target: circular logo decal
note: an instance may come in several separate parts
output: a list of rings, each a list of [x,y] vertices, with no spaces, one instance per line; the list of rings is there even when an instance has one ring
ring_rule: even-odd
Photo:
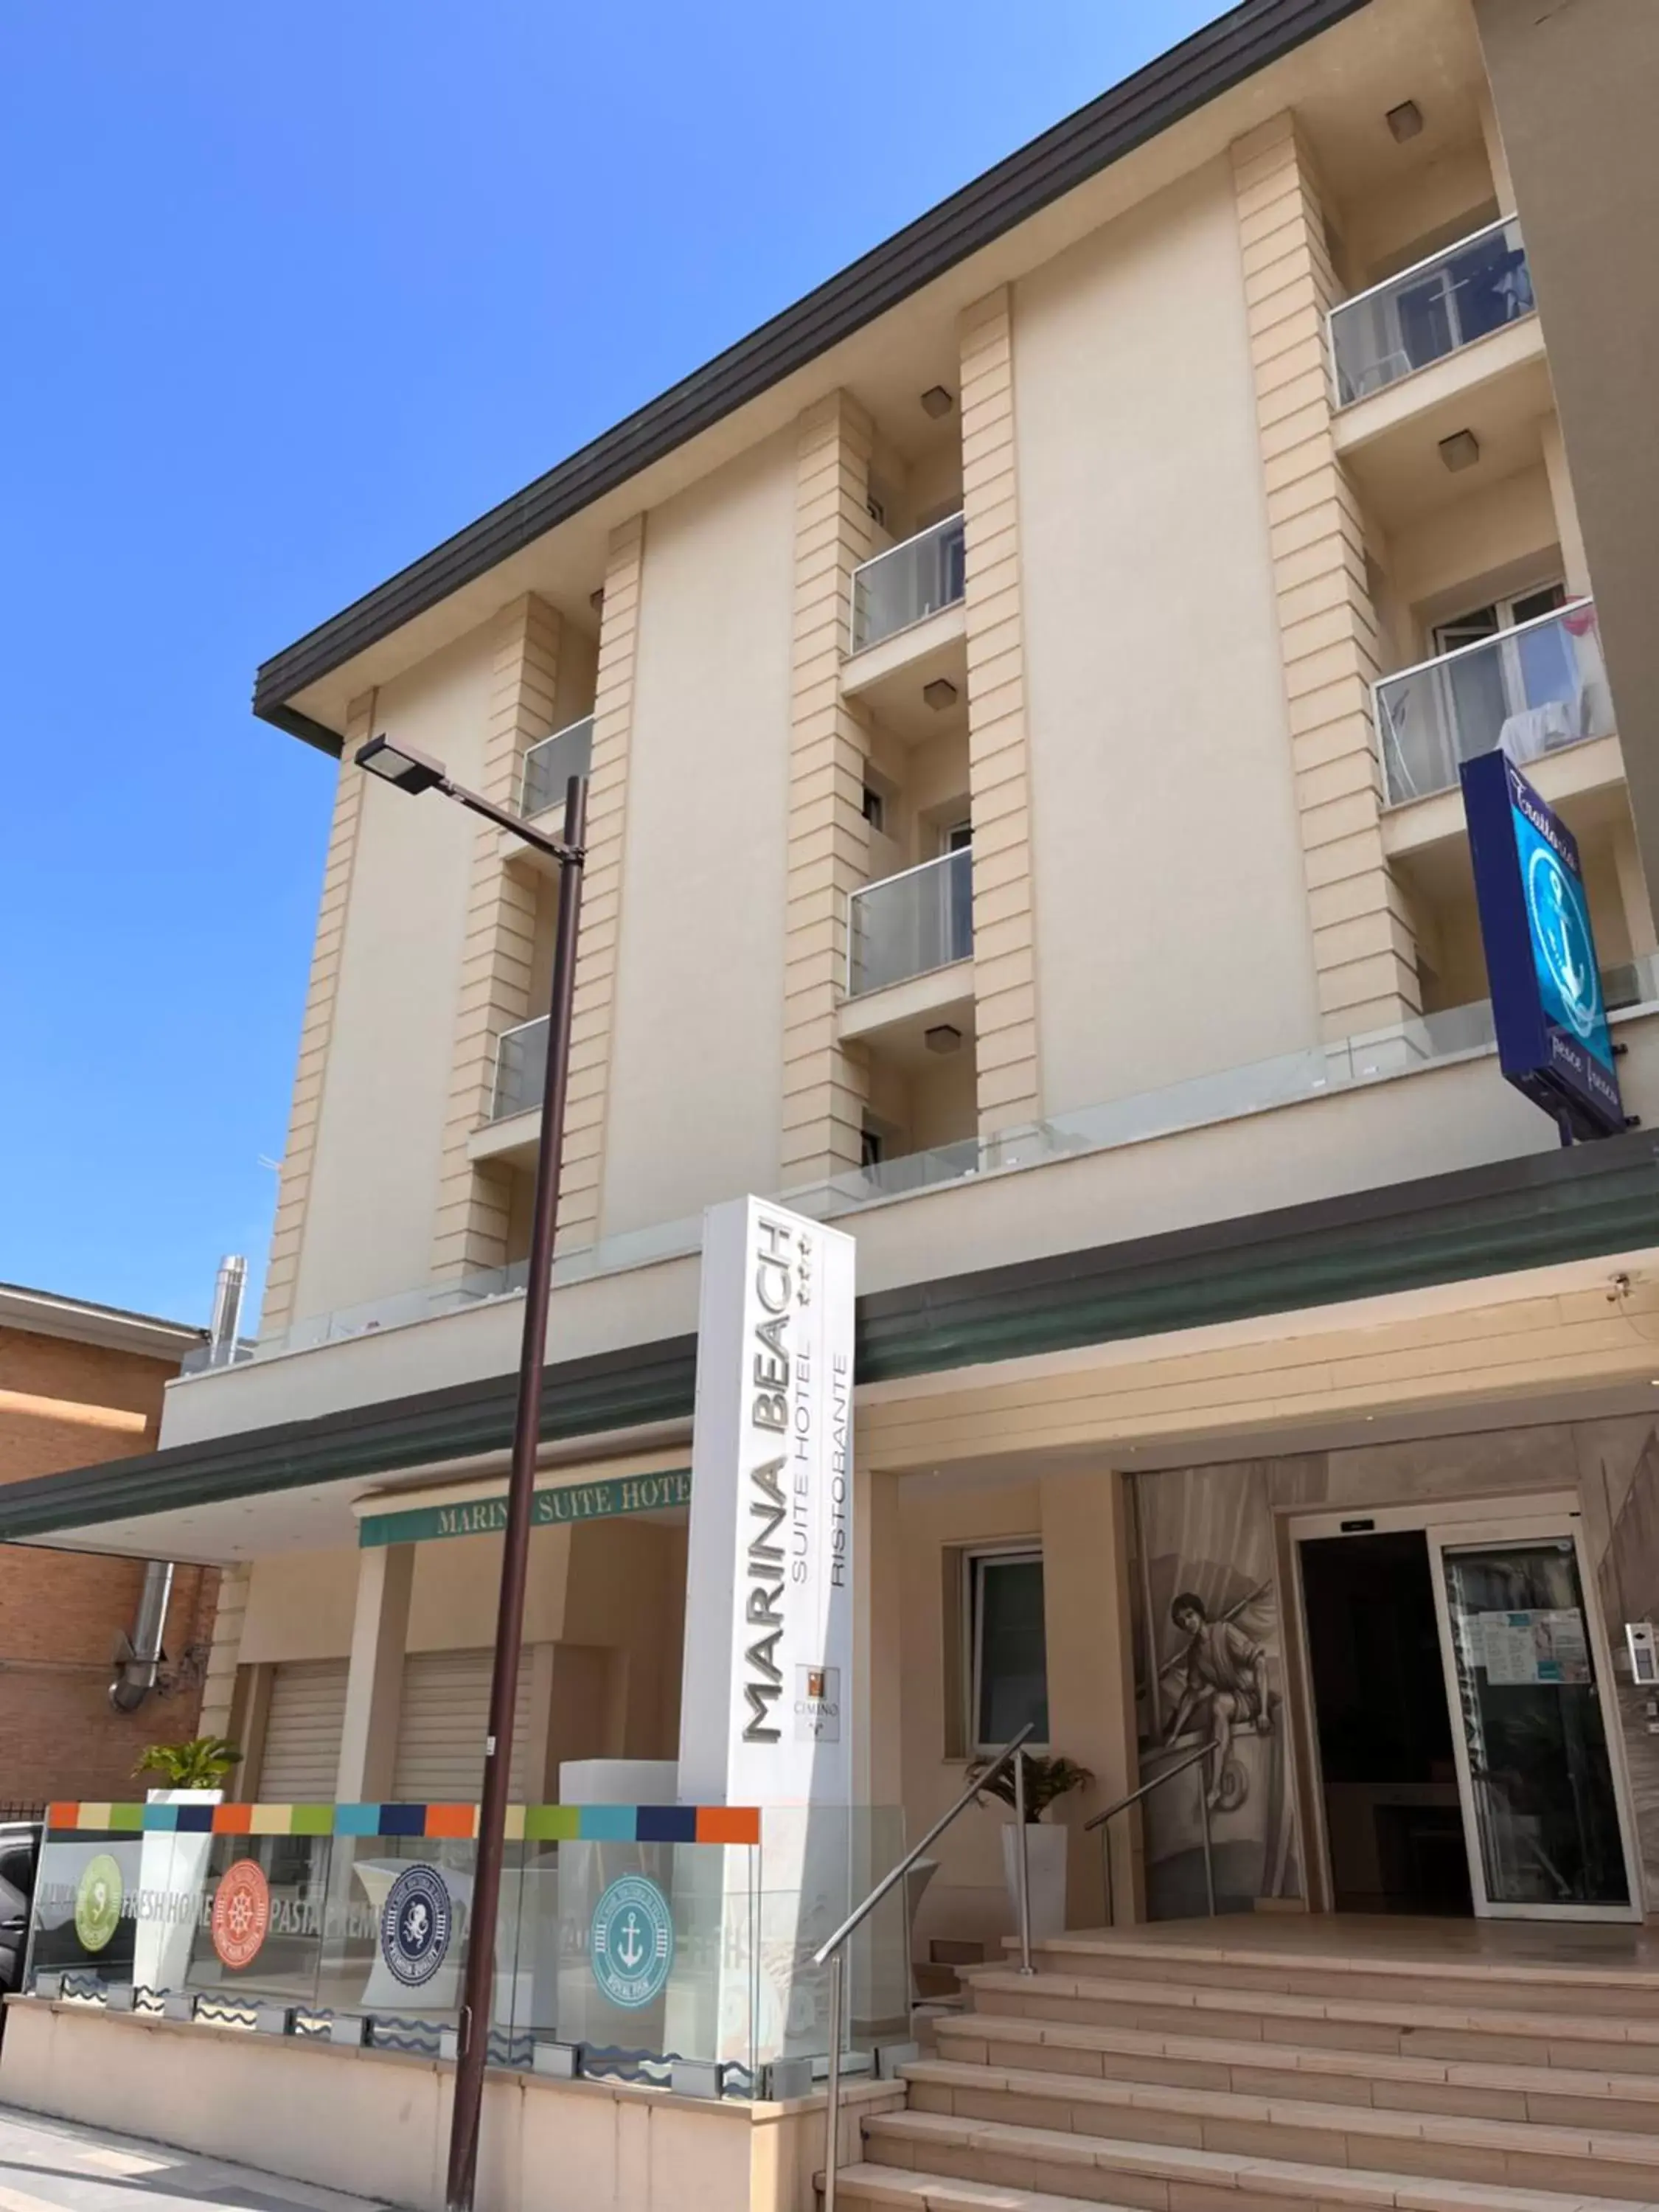
[[[216,1893],[211,1912],[210,1930],[213,1947],[222,1962],[232,1969],[245,1969],[258,1954],[269,1929],[270,1915],[270,1893],[265,1876],[258,1863],[249,1857],[235,1861],[227,1869]]]
[[[439,1870],[430,1865],[415,1863],[397,1877],[386,1896],[380,1919],[380,1947],[386,1963],[397,1978],[409,1987],[420,1987],[430,1980],[442,1966],[449,1947],[453,1922],[453,1909],[448,1890]]]
[[[601,1895],[592,1918],[590,1953],[592,1977],[607,2001],[622,2008],[636,2009],[650,2003],[662,1993],[672,1969],[675,1950],[673,1920],[668,1901],[656,1884],[644,1875],[630,1875],[614,1881]]]
[[[88,1861],[77,1886],[74,1911],[75,1930],[83,1950],[99,1952],[107,1946],[118,1929],[124,1897],[124,1885],[120,1869],[116,1860],[107,1853],[98,1853]]]
[[[1534,849],[1528,864],[1527,890],[1536,940],[1569,1023],[1581,1039],[1588,1040],[1601,1015],[1600,984],[1579,893],[1553,852],[1541,844]]]

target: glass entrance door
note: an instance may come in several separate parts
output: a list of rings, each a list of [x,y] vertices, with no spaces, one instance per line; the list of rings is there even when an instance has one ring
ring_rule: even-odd
[[[1609,1744],[1616,1726],[1571,1523],[1555,1520],[1429,1528],[1437,1613],[1452,1714],[1475,1912],[1480,1917],[1636,1918],[1633,1854]]]

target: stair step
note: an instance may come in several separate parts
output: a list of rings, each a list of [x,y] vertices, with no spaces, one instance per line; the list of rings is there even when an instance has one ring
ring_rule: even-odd
[[[1146,2206],[1178,2203],[1182,2212],[1284,2212],[1284,2207],[1395,2207],[1401,2212],[1638,2212],[1647,2198],[1601,2194],[1607,2172],[1564,2190],[1533,2188],[1510,2177],[1452,2179],[1407,2171],[1291,2160],[1250,2152],[1220,2152],[1155,2141],[1120,2140],[915,2112],[897,2112],[866,2118],[864,2132],[872,2156],[841,2176],[845,2198],[860,2202],[858,2176],[872,2167],[908,2169],[924,2179],[921,2202],[930,2209],[951,2203],[949,2191],[966,2182],[1003,2193],[1006,2212],[1034,2205],[1048,2212],[1054,2199]],[[957,2202],[998,2204],[995,2194]]]
[[[1079,2199],[997,2185],[988,2185],[871,2163],[861,2163],[842,2169],[838,2178],[838,2203],[902,2207],[908,2212],[1075,2212]],[[1132,2212],[1132,2208],[1105,2206],[1101,2212]]]
[[[1659,2075],[1623,2074],[1559,2065],[1487,2063],[1186,2033],[1175,2033],[975,2012],[939,2020],[935,2030],[940,2057],[969,2065],[1024,2068],[1066,2080],[1106,2078],[1419,2109],[1466,2112],[1473,2116],[1659,2133]]]
[[[1387,1997],[1396,1993],[1437,2002],[1426,1993],[1443,1990],[1449,2001],[1475,1995],[1487,2005],[1525,2004],[1539,2000],[1659,2016],[1659,1966],[1611,1960],[1607,1964],[1437,1954],[1404,1942],[1397,1951],[1375,1954],[1297,1948],[1270,1951],[1259,1943],[1169,1941],[1110,1931],[1073,1931],[1034,1945],[1034,1956],[1042,1972],[1170,1983],[1203,1982],[1291,1993]],[[1004,1953],[1013,1951],[1013,1939],[1005,1939]]]
[[[1200,2023],[1262,2043],[1295,2042],[1425,2056],[1513,2061],[1524,2047],[1528,2063],[1566,2063],[1592,2070],[1659,2073],[1659,2015],[1565,2014],[1546,2006],[1524,2014],[1516,2008],[1331,1996],[1188,1984],[1153,1985],[1131,1980],[1038,1973],[1030,1977],[994,1967],[970,1976],[971,2016],[1018,2016],[1191,2033]]]
[[[1304,2158],[1327,2164],[1409,2167],[1455,2179],[1520,2180],[1524,2175],[1563,2191],[1587,2184],[1592,2160],[1633,2195],[1659,2196],[1659,2136],[1486,2118],[1451,2112],[1426,2112],[1154,2083],[1117,2081],[929,2059],[910,2063],[902,2069],[909,2089],[909,2110],[1066,2135],[1148,2136],[1208,2150]]]

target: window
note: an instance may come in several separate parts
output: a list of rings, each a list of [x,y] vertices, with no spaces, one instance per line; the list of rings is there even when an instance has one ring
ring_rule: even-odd
[[[876,1167],[881,1164],[884,1156],[884,1143],[883,1133],[872,1126],[866,1121],[861,1128],[860,1138],[860,1165],[866,1169]]]
[[[981,1753],[1000,1748],[1030,1721],[1036,1724],[1035,1744],[1048,1741],[1048,1724],[1042,1554],[1036,1547],[1008,1547],[964,1555],[969,1692],[967,1741],[971,1750]]]
[[[877,832],[884,831],[885,801],[882,793],[866,782],[862,788],[861,808],[863,819]]]

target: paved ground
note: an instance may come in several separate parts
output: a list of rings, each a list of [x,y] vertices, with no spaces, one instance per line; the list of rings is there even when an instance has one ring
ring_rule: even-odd
[[[173,2208],[224,2207],[230,2212],[377,2212],[364,2200],[236,2165],[64,2121],[40,2118],[0,2106],[0,2212],[173,2212]]]

